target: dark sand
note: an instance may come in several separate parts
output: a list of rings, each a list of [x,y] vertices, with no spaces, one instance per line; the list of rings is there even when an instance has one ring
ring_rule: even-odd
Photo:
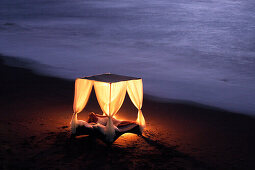
[[[245,115],[228,112],[195,104],[180,102],[162,102],[150,96],[144,96],[143,112],[148,125],[143,137],[129,134],[122,136],[110,147],[100,141],[86,137],[70,140],[70,134],[69,125],[72,114],[72,109],[74,85],[73,81],[39,75],[28,69],[8,66],[4,64],[3,59],[20,64],[30,63],[35,67],[40,65],[34,62],[1,56],[0,61],[0,72],[1,76],[0,91],[1,112],[0,125],[0,169],[118,169],[239,169],[255,169],[255,146],[255,119]],[[127,96],[117,118],[135,120],[137,111]],[[102,113],[93,93],[84,112],[80,113],[78,118],[87,120],[88,112]]]

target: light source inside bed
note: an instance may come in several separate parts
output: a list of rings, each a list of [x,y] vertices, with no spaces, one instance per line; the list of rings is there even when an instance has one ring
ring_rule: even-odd
[[[145,127],[145,120],[141,110],[142,106],[143,98],[143,88],[142,79],[133,77],[119,75],[113,74],[102,74],[98,75],[76,79],[75,84],[75,91],[73,107],[74,113],[71,122],[71,130],[73,135],[82,134],[82,132],[97,136],[106,142],[111,143],[124,133],[129,132],[138,134],[142,134],[143,130]],[[77,119],[77,114],[81,112],[85,107],[88,101],[92,88],[94,87],[96,95],[97,100],[103,112],[103,115],[91,114],[90,115],[89,119],[95,119],[94,122],[90,122]],[[129,121],[117,120],[115,116],[122,105],[125,98],[127,92],[132,102],[138,110],[137,118],[136,122]],[[105,121],[103,123],[99,121]]]

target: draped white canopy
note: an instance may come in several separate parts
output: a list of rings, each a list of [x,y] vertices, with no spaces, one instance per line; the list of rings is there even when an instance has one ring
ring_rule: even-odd
[[[112,74],[103,74],[99,75],[81,78],[76,79],[75,84],[75,94],[74,98],[73,109],[74,113],[72,119],[71,126],[74,133],[77,121],[77,114],[82,111],[85,107],[88,101],[93,85],[95,90],[96,96],[99,104],[103,112],[109,119],[107,123],[106,130],[109,135],[112,136],[113,130],[112,117],[116,114],[122,105],[127,91],[130,98],[133,103],[138,109],[137,122],[140,126],[141,133],[145,127],[145,121],[141,110],[143,101],[143,84],[141,78],[137,78]]]

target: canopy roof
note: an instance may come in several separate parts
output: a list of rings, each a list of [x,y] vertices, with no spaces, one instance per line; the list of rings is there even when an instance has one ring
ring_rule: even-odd
[[[120,75],[116,74],[106,73],[104,74],[103,74],[91,76],[81,78],[81,79],[85,79],[97,81],[103,82],[112,83],[123,81],[135,80],[140,79],[142,78],[139,78],[133,77]]]

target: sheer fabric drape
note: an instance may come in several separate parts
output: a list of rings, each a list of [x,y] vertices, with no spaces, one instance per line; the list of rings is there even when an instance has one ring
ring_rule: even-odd
[[[108,141],[113,141],[115,134],[115,129],[118,129],[113,124],[112,118],[118,111],[122,105],[125,97],[127,84],[126,82],[108,83],[95,81],[94,83],[94,87],[97,99],[102,110],[108,117],[108,119],[106,127],[101,129],[105,134]]]
[[[107,116],[112,117],[116,114],[122,105],[125,97],[127,84],[125,81],[114,83],[108,83],[95,81],[94,84],[95,91],[97,99],[102,110]]]
[[[143,101],[143,86],[142,79],[137,79],[139,80],[131,80],[127,82],[127,91],[129,95],[131,100],[136,107],[137,107],[138,111],[137,120],[136,120],[140,127],[141,133],[145,127],[145,120],[144,118],[141,110]]]
[[[71,128],[73,133],[77,132],[76,131],[77,119],[77,114],[81,112],[83,110],[87,103],[90,95],[91,93],[92,88],[93,84],[93,81],[88,80],[84,79],[76,79],[75,84],[75,91],[74,98],[73,109],[74,113],[71,122]]]
[[[74,98],[73,109],[74,113],[78,113],[82,111],[86,105],[88,101],[92,88],[93,84],[93,81],[84,79],[76,79],[75,84],[75,93]]]
[[[143,86],[142,79],[131,80],[127,81],[122,81],[113,83],[96,81],[92,80],[84,79],[76,79],[75,84],[75,93],[74,98],[73,109],[74,113],[72,118],[71,125],[72,132],[75,133],[77,124],[79,124],[79,121],[77,121],[77,114],[81,112],[85,107],[88,101],[93,85],[95,90],[96,96],[99,104],[104,114],[106,114],[109,118],[105,127],[101,127],[101,129],[106,135],[109,141],[110,141],[114,138],[116,127],[113,125],[112,118],[118,111],[122,105],[127,91],[132,102],[138,109],[137,122],[140,126],[141,133],[145,127],[145,120],[141,110],[143,102]]]

